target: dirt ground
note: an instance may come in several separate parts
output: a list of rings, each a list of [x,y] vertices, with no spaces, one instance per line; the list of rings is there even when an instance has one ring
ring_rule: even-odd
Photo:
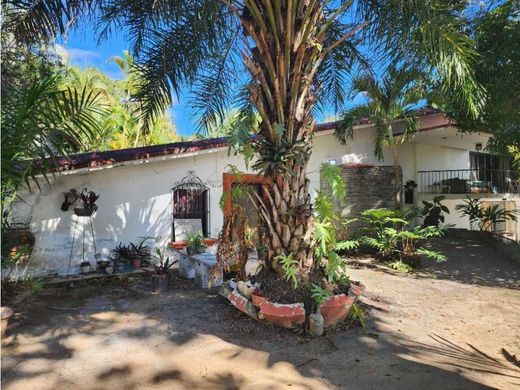
[[[400,274],[384,269],[358,265],[352,269],[352,279],[362,281],[366,286],[366,293],[362,300],[370,312],[366,328],[332,331],[325,337],[309,340],[285,330],[266,327],[241,315],[214,293],[197,290],[189,282],[176,280],[176,288],[168,294],[151,295],[149,278],[65,288],[44,289],[37,297],[22,302],[15,309],[17,314],[2,349],[2,388],[7,390],[22,389],[298,389],[485,389],[489,388],[520,389],[520,370],[511,354],[520,359],[520,265],[500,256],[494,248],[471,240],[445,238],[439,243],[448,254],[448,262],[437,264],[428,262],[418,274]]]

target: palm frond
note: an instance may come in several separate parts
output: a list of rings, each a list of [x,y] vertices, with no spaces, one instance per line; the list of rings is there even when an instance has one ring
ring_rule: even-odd
[[[335,130],[335,134],[341,142],[345,144],[352,139],[353,135],[354,126],[357,120],[366,117],[372,117],[372,110],[371,106],[368,102],[367,104],[357,106],[345,111]]]
[[[358,4],[358,14],[370,23],[363,33],[365,38],[372,43],[375,49],[386,54],[388,62],[413,64],[415,68],[424,70],[429,75],[432,82],[438,84],[443,93],[452,92],[471,115],[476,115],[481,108],[483,96],[482,89],[476,80],[474,69],[476,54],[470,39],[464,31],[465,21],[463,13],[465,6],[465,2],[447,3],[439,0],[429,1],[402,0],[398,1],[375,0],[360,0]]]
[[[368,71],[370,67],[368,61],[365,57],[359,50],[360,39],[354,36],[353,38],[342,42],[333,49],[320,65],[317,75],[317,82],[321,92],[318,97],[318,107],[322,108],[328,105],[332,106],[334,113],[340,112],[344,107],[345,102],[348,97],[348,92],[349,80],[353,73],[359,69]],[[324,46],[328,47],[340,39],[343,35],[354,27],[352,24],[346,24],[336,19],[331,25],[327,31],[324,42]]]
[[[237,60],[241,60],[237,45],[238,37],[238,31],[235,32],[229,36],[227,41],[221,42],[224,46],[216,49],[210,54],[209,59],[200,67],[203,69],[197,77],[191,92],[192,96],[190,100],[190,104],[198,118],[198,126],[197,133],[202,135],[207,134],[208,130],[224,120],[226,109],[229,105],[234,95],[230,91],[236,86],[239,76],[236,71],[237,67]]]

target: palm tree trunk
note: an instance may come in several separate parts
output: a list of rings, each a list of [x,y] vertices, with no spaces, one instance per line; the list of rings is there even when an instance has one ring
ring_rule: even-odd
[[[282,272],[277,260],[276,256],[293,253],[300,262],[300,267],[310,270],[313,266],[313,250],[311,246],[311,236],[313,227],[312,208],[309,192],[309,180],[306,176],[306,164],[294,164],[292,168],[294,174],[288,177],[278,175],[268,178],[268,184],[265,189],[265,200],[261,212],[267,231],[264,241],[268,249],[268,257],[270,265],[275,272]]]
[[[254,81],[251,87],[251,99],[261,118],[259,130],[253,146],[259,158],[257,163],[268,182],[259,209],[262,223],[267,231],[263,239],[267,249],[267,265],[277,272],[282,272],[275,257],[292,253],[300,262],[301,267],[311,269],[313,265],[313,250],[310,242],[313,223],[309,190],[309,181],[306,176],[306,169],[311,151],[310,143],[315,122],[311,112],[316,100],[317,89],[314,81],[317,70],[324,57],[322,47],[325,34],[323,28],[318,28],[323,17],[322,2],[303,2],[292,0],[280,2],[269,0],[262,2],[246,0],[244,10],[240,18],[246,33],[256,45],[245,58],[245,63]]]

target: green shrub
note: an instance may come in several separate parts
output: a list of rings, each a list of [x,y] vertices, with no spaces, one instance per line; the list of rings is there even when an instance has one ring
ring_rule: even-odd
[[[413,258],[422,255],[433,259],[437,261],[442,261],[446,260],[445,256],[441,253],[437,251],[417,246],[421,241],[429,238],[442,236],[445,230],[445,226],[429,226],[425,227],[417,226],[413,226],[410,220],[405,219],[403,213],[388,209],[372,209],[361,212],[361,220],[366,223],[365,234],[360,240],[366,246],[376,249],[381,258],[404,260]]]

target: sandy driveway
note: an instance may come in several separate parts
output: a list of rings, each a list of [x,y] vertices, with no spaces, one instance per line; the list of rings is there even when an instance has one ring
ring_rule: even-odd
[[[332,332],[326,337],[309,340],[283,330],[267,328],[237,313],[217,296],[193,288],[189,283],[178,281],[178,287],[167,295],[155,296],[149,293],[148,279],[127,282],[44,290],[39,296],[16,307],[17,317],[2,350],[2,389],[276,389],[280,388],[303,389],[337,388],[346,389],[520,389],[520,368],[505,358],[508,354],[520,356],[520,265],[499,257],[493,248],[468,240],[443,239],[442,244],[451,259],[445,264],[428,264],[418,275],[401,275],[378,269],[359,268],[352,270],[352,279],[362,281],[368,287],[363,301],[371,311],[367,327]]]

